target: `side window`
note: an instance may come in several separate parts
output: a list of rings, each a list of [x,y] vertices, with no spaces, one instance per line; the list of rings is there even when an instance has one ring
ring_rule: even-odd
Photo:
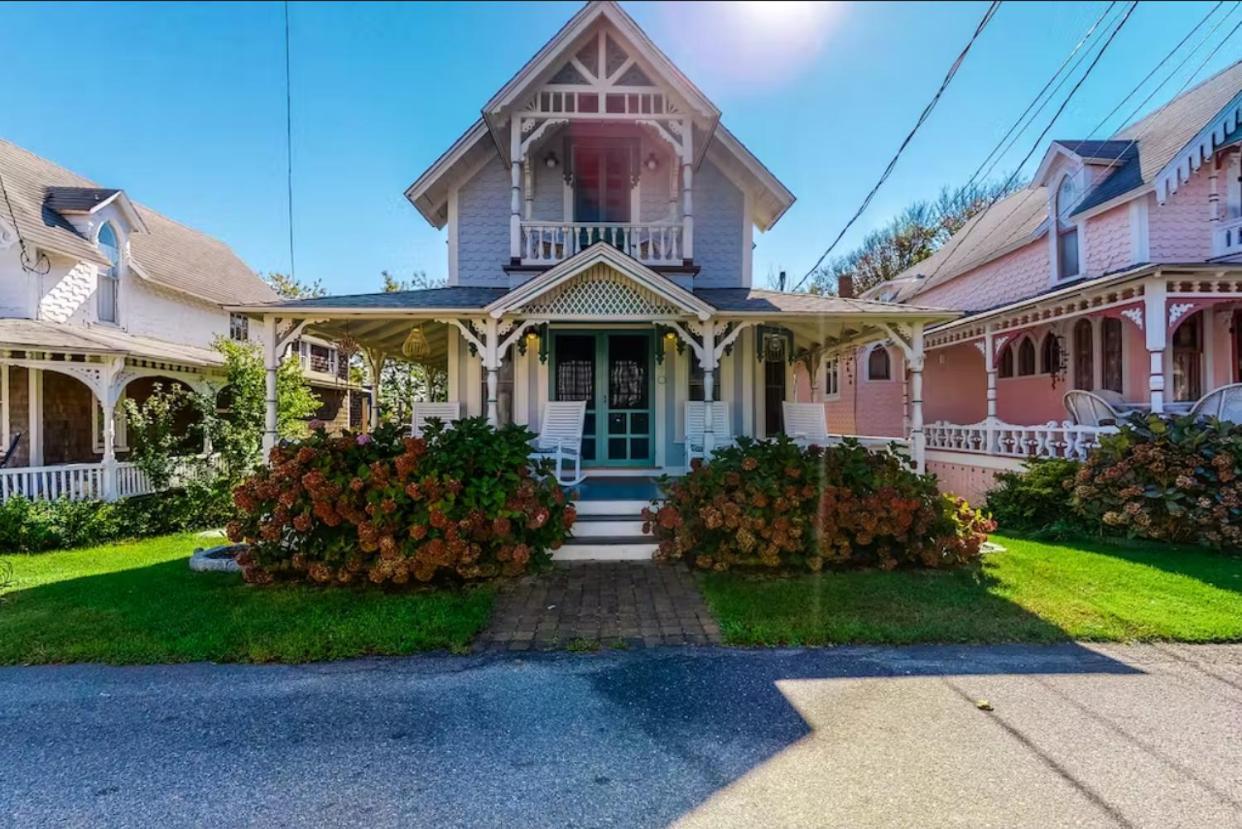
[[[1054,332],[1048,332],[1041,343],[1042,373],[1051,374],[1059,374],[1061,369],[1061,347],[1059,338]]]
[[[1003,349],[1000,358],[998,370],[999,377],[1004,378],[1010,378],[1014,376],[1014,354],[1012,348],[1007,345]]]
[[[1077,186],[1072,176],[1066,175],[1061,180],[1057,193],[1054,220],[1054,229],[1057,235],[1057,278],[1063,280],[1078,276],[1080,271],[1078,230],[1076,226],[1069,221],[1069,214],[1078,202]]]
[[[100,229],[97,239],[97,244],[104,257],[109,263],[108,267],[100,271],[97,292],[98,298],[97,309],[97,317],[100,321],[114,323],[118,322],[118,307],[121,255],[118,237],[111,223],[105,223]]]
[[[704,372],[698,360],[692,355],[689,355],[689,364],[688,400],[693,401],[700,402],[705,400],[704,377]]]
[[[1020,376],[1028,376],[1036,374],[1036,351],[1034,343],[1029,337],[1025,337],[1021,342],[1018,349],[1017,366],[1017,374]]]
[[[825,361],[825,373],[823,386],[824,396],[830,398],[839,396],[840,386],[840,359],[835,357]]]
[[[242,314],[232,313],[230,316],[230,339],[237,341],[249,341],[248,317]]]
[[[868,380],[891,380],[891,361],[888,350],[883,345],[873,347],[868,356]]]

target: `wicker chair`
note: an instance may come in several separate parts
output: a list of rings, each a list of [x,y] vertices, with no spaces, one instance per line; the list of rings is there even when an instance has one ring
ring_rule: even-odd
[[[1082,390],[1072,390],[1064,395],[1064,406],[1075,424],[1085,426],[1116,426],[1121,422],[1122,416],[1110,403],[1098,394]]]
[[[1242,423],[1242,383],[1223,386],[1207,394],[1194,404],[1190,412],[1193,417],[1212,417],[1225,421],[1236,423]]]

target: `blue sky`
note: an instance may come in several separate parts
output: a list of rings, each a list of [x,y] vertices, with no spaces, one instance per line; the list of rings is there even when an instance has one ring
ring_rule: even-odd
[[[283,13],[281,4],[1,4],[0,52],[6,60],[2,136],[227,242],[255,269],[288,271]],[[419,269],[440,278],[446,267],[444,236],[428,226],[402,196],[405,187],[476,118],[480,107],[579,6],[575,4],[294,4],[292,16],[294,206],[297,276],[320,279],[332,293],[377,290],[383,268],[401,277]],[[756,284],[784,268],[796,282],[855,209],[976,24],[987,4],[973,3],[841,4],[810,12],[793,4],[625,3],[627,10],[722,110],[724,122],[797,194],[798,202],[773,231],[756,237]],[[986,30],[935,113],[841,250],[915,199],[934,197],[942,185],[962,182],[970,174],[1105,7],[1105,3],[1006,3]],[[1048,137],[1082,138],[1214,4],[1144,2]],[[1241,32],[1197,75],[1202,78],[1242,56]],[[1151,102],[1164,102],[1201,63],[1197,55]],[[1035,139],[1032,129],[1000,167],[1010,169]],[[1237,22],[1231,17],[1217,32],[1202,56]]]

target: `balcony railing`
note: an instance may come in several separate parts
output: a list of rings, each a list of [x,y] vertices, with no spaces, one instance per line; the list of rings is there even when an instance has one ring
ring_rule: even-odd
[[[1213,254],[1218,257],[1238,254],[1242,254],[1242,217],[1237,217],[1220,222],[1213,230]]]
[[[521,224],[521,256],[523,265],[549,265],[557,263],[600,241],[606,242],[646,265],[681,265],[683,260],[683,226],[679,224],[657,223],[593,223],[528,221]]]
[[[1098,445],[1100,436],[1117,432],[1116,427],[1098,427],[1078,425],[1067,421],[1028,426],[986,420],[980,423],[965,425],[939,421],[925,426],[926,448],[932,449],[983,454],[1017,458],[1059,458],[1084,459],[1091,450]]]

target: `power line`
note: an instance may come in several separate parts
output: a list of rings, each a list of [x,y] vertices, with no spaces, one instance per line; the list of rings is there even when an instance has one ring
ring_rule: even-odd
[[[950,67],[937,91],[922,111],[913,127],[901,143],[874,186],[864,199],[862,203],[814,265],[802,278],[794,289],[796,292],[818,268],[867,208],[879,190],[893,172],[899,159],[918,131],[934,109],[957,72],[971,48],[1001,5],[1001,0],[993,0],[984,14],[970,38]]]
[[[966,240],[1000,199],[1022,169],[1042,144],[1044,139],[1080,88],[1093,71],[1118,34],[1126,24],[1138,5],[1138,0],[1132,0],[1131,4],[1109,35],[1083,74],[1076,82],[1031,147],[1001,188],[978,215],[977,219],[969,224],[963,236],[954,247],[954,252],[962,249]],[[932,280],[952,257],[952,251],[937,266],[927,280]],[[1013,215],[1021,203],[1005,216]]]
[[[1021,134],[1056,95],[1088,54],[1084,53],[1043,102],[1039,102],[1075,56],[1091,38],[1096,30],[1117,4],[1117,0],[1112,0],[1084,34],[1041,89],[980,164],[963,187],[968,188],[981,177],[986,178],[1017,140]],[[1029,113],[1031,120],[1026,120]]]
[[[1209,10],[1175,46],[1158,61],[1151,71],[1121,99],[1121,103],[1116,107],[1089,133],[1088,138],[1095,134],[1120,107],[1126,101],[1133,97],[1151,77],[1155,75],[1207,21],[1223,3],[1219,3]],[[1124,120],[1127,124],[1167,82],[1171,80],[1196,52],[1202,49],[1220,27],[1235,12],[1231,9],[1194,48],[1190,51],[1155,89],[1129,112]],[[1242,25],[1241,21],[1212,51],[1172,97],[1175,99],[1182,94],[1206,64],[1223,46]],[[1010,217],[1024,206],[1035,192],[1030,189],[996,225],[984,238],[984,243],[996,232],[1003,228]],[[1154,127],[1150,124],[1143,132],[1126,142],[1109,164],[1114,165]],[[927,279],[929,283],[963,246],[966,236],[961,239]],[[1014,230],[1005,240],[1006,245],[1017,234]]]
[[[296,279],[294,232],[293,185],[291,95],[290,46],[290,25],[289,2],[285,0],[284,7],[285,84],[286,100],[286,138],[287,160],[287,203],[290,259],[290,279]]]

